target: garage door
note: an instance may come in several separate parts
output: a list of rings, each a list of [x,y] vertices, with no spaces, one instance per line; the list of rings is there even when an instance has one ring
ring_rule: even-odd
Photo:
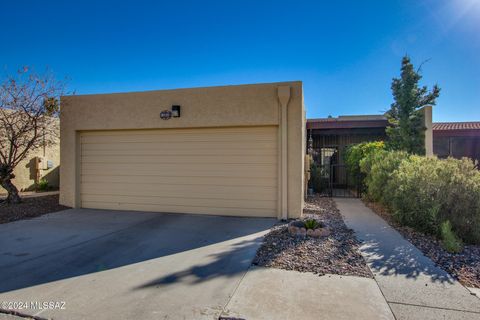
[[[107,131],[86,132],[81,134],[81,181],[80,185],[81,207],[88,208],[111,209],[206,214],[252,216],[275,217],[277,204],[277,127],[251,127],[246,128],[171,129],[151,130]]]

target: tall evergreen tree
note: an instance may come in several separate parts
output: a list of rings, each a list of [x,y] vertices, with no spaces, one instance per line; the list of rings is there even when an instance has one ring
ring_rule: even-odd
[[[420,74],[421,69],[415,70],[408,56],[404,56],[402,60],[401,73],[400,78],[394,78],[391,85],[394,101],[391,105],[391,109],[386,114],[390,125],[387,127],[386,132],[388,137],[387,146],[392,149],[397,150],[403,150],[415,154],[425,155],[425,134],[424,117],[423,113],[420,109],[427,105],[435,105],[441,89],[435,84],[430,92],[426,86],[420,87],[418,84],[422,77]]]

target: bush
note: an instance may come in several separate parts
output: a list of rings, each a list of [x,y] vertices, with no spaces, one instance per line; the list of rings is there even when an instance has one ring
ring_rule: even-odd
[[[361,173],[360,166],[361,161],[369,155],[385,148],[384,141],[376,141],[374,142],[365,142],[348,146],[345,151],[344,160],[351,180],[357,185],[362,186],[365,178],[365,174]]]
[[[312,162],[310,169],[310,174],[311,174],[309,183],[311,188],[313,188],[316,193],[322,193],[322,189],[328,187],[328,172],[325,172],[326,168],[323,168],[319,165],[314,162]]]
[[[387,205],[393,212],[394,217],[401,223],[421,231],[439,236],[442,231],[440,227],[443,222],[448,220],[454,232],[467,242],[480,243],[480,172],[476,170],[473,162],[467,158],[460,160],[450,158],[445,160],[441,160],[434,157],[411,156],[404,158],[389,177],[385,178],[385,172],[375,177],[376,168],[388,168],[388,158],[393,168],[396,155],[385,156],[377,163],[372,165],[370,171],[368,179],[369,187],[368,194],[378,198],[378,193],[381,201]],[[383,181],[387,181],[382,192],[381,185]]]
[[[453,229],[464,241],[472,243],[480,243],[480,171],[476,169],[472,160],[465,158],[459,160],[450,158],[446,160],[435,160],[442,163],[441,168],[438,174],[441,180],[444,184],[438,200],[441,204],[440,217],[442,221],[449,220]]]
[[[409,155],[405,152],[401,151],[396,151],[388,152],[384,150],[380,150],[369,153],[360,163],[360,167],[361,171],[365,176],[364,182],[366,187],[366,196],[369,200],[379,202],[388,207],[391,205],[390,199],[392,199],[395,188],[390,182],[393,174],[397,169],[403,160],[407,159]]]
[[[480,243],[480,173],[471,159],[465,158],[460,160],[451,158],[442,160],[435,157],[427,157],[409,154],[402,151],[386,151],[383,142],[371,142],[349,146],[346,151],[345,162],[355,182],[363,184],[366,190],[366,197],[370,200],[379,202],[391,210],[395,219],[402,224],[442,238],[450,250],[455,250],[459,247],[455,243],[457,235],[466,243]]]
[[[47,180],[43,178],[41,179],[40,180],[37,185],[37,189],[40,191],[47,191],[49,188],[49,184],[48,180]]]
[[[458,253],[462,251],[463,249],[463,244],[462,242],[456,235],[453,231],[451,226],[450,221],[447,220],[441,224],[441,237],[443,246],[445,250],[451,253]]]
[[[439,176],[440,166],[442,164],[434,159],[418,156],[412,156],[401,162],[398,168],[392,176],[391,186],[394,190],[392,199],[388,200],[389,206],[393,209],[394,217],[403,224],[419,229],[420,231],[432,234],[437,234],[439,225],[438,216],[441,205],[439,201],[444,185]]]

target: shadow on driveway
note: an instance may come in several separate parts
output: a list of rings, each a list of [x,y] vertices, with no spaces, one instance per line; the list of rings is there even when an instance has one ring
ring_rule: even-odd
[[[256,238],[258,239],[243,241],[232,245],[232,249],[223,252],[212,254],[208,257],[213,260],[207,263],[192,266],[184,270],[168,274],[158,279],[148,282],[136,288],[139,289],[143,289],[151,287],[159,287],[171,285],[181,281],[188,281],[192,284],[197,284],[215,277],[226,277],[235,275],[248,269],[252,262],[251,253],[254,255],[261,242],[261,238]]]
[[[261,218],[245,218],[195,215],[125,212],[100,210],[72,209],[42,218],[2,225],[0,229],[0,243],[5,245],[0,251],[0,293],[31,287],[37,285],[112,269],[179,253],[184,253],[187,260],[190,250],[212,245],[220,245],[219,253],[212,256],[212,261],[206,264],[194,266],[149,283],[139,284],[139,288],[172,283],[190,274],[200,281],[221,275],[228,276],[247,270],[261,241],[261,235],[250,240],[234,243],[232,249],[222,243],[238,238],[266,231],[275,223],[275,219]]]

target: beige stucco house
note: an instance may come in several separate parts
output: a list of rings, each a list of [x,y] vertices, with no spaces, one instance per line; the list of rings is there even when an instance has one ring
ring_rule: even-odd
[[[26,158],[19,163],[14,170],[15,177],[12,181],[19,191],[31,191],[36,189],[37,185],[40,180],[47,180],[49,188],[57,189],[59,186],[60,150],[60,139],[55,138],[56,142],[54,144],[46,145],[37,149],[33,150],[27,154]],[[0,186],[0,194],[7,194],[6,190]]]
[[[61,164],[60,203],[67,206],[89,208],[224,215],[288,218],[300,217],[303,208],[305,147],[305,118],[302,82],[283,82],[276,83],[92,95],[68,96],[62,97],[61,125]]]

